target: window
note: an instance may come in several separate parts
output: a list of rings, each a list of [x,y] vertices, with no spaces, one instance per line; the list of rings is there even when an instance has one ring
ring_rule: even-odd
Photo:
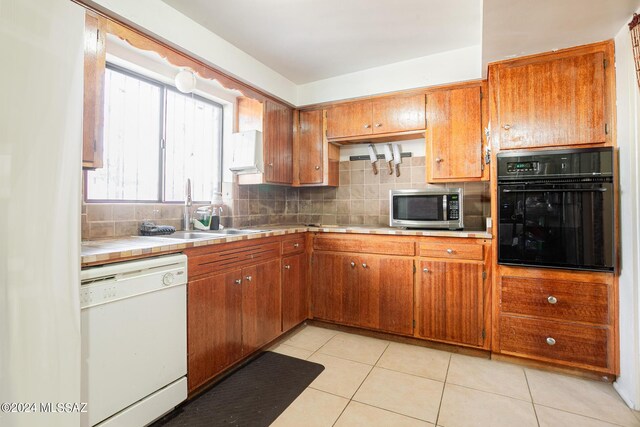
[[[220,104],[192,94],[182,94],[172,87],[108,64],[105,76],[104,165],[102,169],[87,172],[86,191],[86,201],[117,201],[180,202],[184,200],[185,181],[189,177],[192,181],[192,196],[194,201],[210,202],[215,192],[221,192],[222,164],[222,134],[223,110]]]

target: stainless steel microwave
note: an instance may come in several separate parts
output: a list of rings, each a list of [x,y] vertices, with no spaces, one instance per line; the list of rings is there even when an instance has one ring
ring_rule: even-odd
[[[458,230],[463,228],[463,188],[451,188],[449,189],[414,189],[390,190],[390,226],[397,227],[431,229],[443,229]]]

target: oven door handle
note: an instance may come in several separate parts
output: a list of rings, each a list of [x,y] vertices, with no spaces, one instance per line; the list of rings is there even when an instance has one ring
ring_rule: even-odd
[[[599,188],[597,189],[535,189],[537,190],[531,189],[516,190],[510,189],[502,189],[502,193],[528,193],[551,192],[605,192],[608,190],[605,188]]]

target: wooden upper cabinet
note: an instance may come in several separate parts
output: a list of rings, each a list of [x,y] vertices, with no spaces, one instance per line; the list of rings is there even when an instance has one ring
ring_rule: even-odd
[[[365,137],[369,135],[383,135],[421,130],[425,129],[425,98],[423,93],[418,95],[385,97],[376,99],[335,105],[327,109],[327,139],[347,139],[351,137]]]
[[[106,51],[104,22],[102,18],[87,11],[85,17],[84,50],[84,93],[83,116],[83,142],[82,167],[89,169],[100,168],[103,164],[103,132],[104,110],[104,85],[106,61]]]
[[[264,135],[263,133],[265,181],[271,183],[292,184],[292,165],[293,113],[291,108],[266,99],[264,106]]]
[[[436,91],[427,95],[427,151],[426,161],[427,181],[432,182],[481,179],[483,175],[483,160],[481,86],[472,86],[453,89]]]
[[[324,135],[325,112],[321,110],[314,110],[310,111],[295,111],[297,122],[295,126],[297,131],[294,137],[294,186],[316,186],[320,185],[337,186],[339,181],[339,147],[328,142]]]
[[[372,103],[368,102],[357,102],[338,105],[327,109],[327,138],[340,138],[365,135],[369,135],[373,133],[372,124]]]
[[[611,127],[611,91],[608,85],[613,77],[608,75],[606,62],[613,63],[611,42],[607,42],[544,55],[499,63],[491,66],[489,72],[496,102],[491,111],[496,118],[493,132],[498,132],[499,149],[515,149],[593,144],[610,142],[606,127]]]
[[[372,101],[373,134],[400,132],[423,129],[425,128],[425,97],[423,93],[418,95],[386,98]]]

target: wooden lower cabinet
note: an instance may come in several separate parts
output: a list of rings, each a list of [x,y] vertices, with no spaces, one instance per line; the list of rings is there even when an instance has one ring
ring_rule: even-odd
[[[298,254],[282,258],[282,331],[286,331],[292,328],[308,318],[308,299],[307,266],[308,259],[306,253]]]
[[[224,273],[218,274],[188,282],[188,387],[190,391],[194,390],[241,358],[242,354],[242,310],[243,302],[241,281],[243,272],[239,269]]]
[[[416,275],[416,336],[424,338],[476,346],[482,346],[484,342],[484,294],[483,263],[444,261],[420,261]]]
[[[313,276],[312,285],[312,315],[316,318],[356,326],[407,335],[413,334],[413,258],[391,257],[368,254],[339,254],[315,252],[312,259]]]

